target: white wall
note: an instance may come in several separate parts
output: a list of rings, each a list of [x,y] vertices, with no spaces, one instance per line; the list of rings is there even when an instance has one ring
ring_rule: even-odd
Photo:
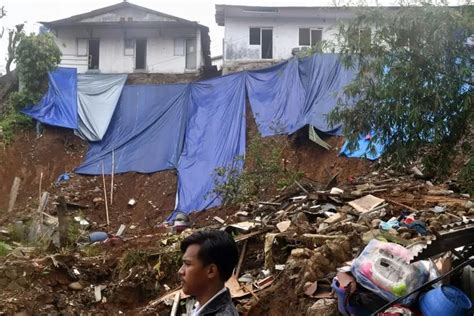
[[[224,64],[228,61],[251,60],[261,59],[260,45],[249,45],[249,27],[269,27],[273,29],[273,59],[285,59],[290,58],[292,49],[299,46],[299,28],[323,28],[322,37],[323,40],[330,40],[334,38],[337,31],[335,18],[328,19],[318,18],[294,18],[236,17],[226,17],[225,24],[224,47]]]
[[[63,54],[60,66],[77,68],[79,73],[83,73],[87,71],[87,56],[77,56],[77,38],[96,38],[100,39],[99,69],[101,73],[129,73],[134,72],[135,62],[135,56],[125,56],[124,49],[124,38],[137,39],[147,39],[146,68],[147,72],[156,73],[180,73],[189,72],[185,68],[185,54],[181,56],[175,56],[175,38],[183,39],[190,38],[196,38],[198,32],[193,28],[182,28],[174,30],[166,29],[131,29],[126,31],[118,29],[94,29],[90,31],[76,28],[77,29],[69,29],[57,30],[55,39]],[[202,62],[201,54],[197,54],[197,61],[198,69]],[[196,42],[200,53],[200,37]]]

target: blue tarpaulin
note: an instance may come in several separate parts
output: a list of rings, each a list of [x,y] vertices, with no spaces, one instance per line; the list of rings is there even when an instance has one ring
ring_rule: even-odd
[[[215,169],[221,167],[242,169],[242,160],[237,158],[245,156],[245,98],[247,93],[260,131],[263,136],[293,133],[308,123],[323,132],[333,133],[337,131],[327,125],[325,115],[335,107],[337,98],[343,87],[352,80],[354,72],[343,68],[336,55],[326,54],[300,59],[295,58],[267,69],[239,73],[189,84],[125,86],[107,130],[101,141],[91,143],[83,164],[76,169],[77,173],[94,175],[101,174],[103,165],[106,174],[112,173],[112,155],[114,159],[114,173],[120,173],[132,171],[147,173],[174,168],[178,169],[178,187],[176,211],[189,213],[220,205],[221,201],[213,192],[216,180]],[[74,98],[69,97],[69,102],[60,103],[41,110],[45,113],[56,111],[48,115],[56,121],[62,121],[64,109],[74,110],[74,125],[65,127],[77,128],[77,107],[74,89]],[[70,92],[70,84],[63,87]]]
[[[213,175],[217,167],[230,167],[241,168],[241,162],[237,158],[245,154],[245,73],[238,73],[226,76],[191,84],[191,92],[186,133],[184,147],[178,165],[178,193],[176,210],[187,213],[198,211],[211,207],[220,205],[221,201],[213,192],[215,179]]]
[[[77,107],[77,83],[76,68],[57,68],[56,70],[48,73],[49,81],[49,85],[48,90],[39,103],[33,106],[25,108],[21,112],[37,120],[42,123],[50,125],[74,129],[78,128]]]
[[[112,151],[114,155],[114,173],[120,173],[132,171],[147,173],[176,168],[182,148],[185,125],[185,112],[187,108],[187,92],[190,86],[183,84],[173,85],[133,85],[125,86],[108,129],[101,142],[92,142],[83,164],[74,171],[81,174],[101,174],[102,163],[106,174],[110,174],[112,170]]]
[[[350,83],[355,76],[356,72],[345,68],[340,62],[337,54],[321,54],[299,59],[295,58],[270,68],[248,72],[247,83],[246,83],[250,102],[260,133],[264,136],[280,134],[290,134],[308,124],[323,132],[334,134],[338,132],[339,126],[332,128],[326,123],[326,115],[336,106],[338,97],[342,96],[343,87]]]
[[[78,74],[77,91],[77,99],[79,120],[79,124],[77,132],[80,136],[90,141],[100,141],[106,133],[124,85],[127,79],[127,75],[122,74],[118,75],[112,74]]]
[[[383,154],[385,147],[382,143],[378,142],[374,142],[373,144],[375,152],[373,153],[369,150],[369,146],[371,135],[365,136],[360,136],[358,143],[358,150],[351,151],[347,148],[348,140],[344,143],[340,151],[339,155],[354,158],[365,158],[369,160],[377,160]]]

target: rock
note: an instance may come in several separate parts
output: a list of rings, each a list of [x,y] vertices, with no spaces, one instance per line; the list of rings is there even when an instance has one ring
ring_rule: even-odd
[[[97,197],[93,199],[93,203],[96,204],[100,203],[104,201],[102,197]]]
[[[411,239],[411,233],[409,232],[404,232],[400,234],[400,237],[404,239]]]
[[[398,234],[398,231],[392,228],[391,227],[388,231],[388,233],[394,236],[398,236],[399,232]]]
[[[474,215],[474,208],[471,208],[468,213],[469,217],[470,216]]]
[[[474,202],[471,201],[467,201],[465,204],[465,208],[470,209],[474,208]]]
[[[371,227],[374,228],[378,228],[381,222],[381,220],[379,219],[375,219],[371,221]]]
[[[308,258],[311,256],[311,252],[309,249],[305,248],[296,248],[291,251],[291,256],[297,258],[301,257]]]
[[[73,282],[69,284],[68,287],[73,290],[81,290],[85,287],[79,282]]]
[[[306,316],[335,316],[339,315],[338,308],[337,300],[333,299],[320,299],[314,303],[311,307],[309,307],[306,313]]]

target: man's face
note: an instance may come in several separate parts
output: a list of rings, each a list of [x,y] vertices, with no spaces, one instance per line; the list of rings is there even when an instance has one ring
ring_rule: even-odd
[[[214,270],[209,266],[204,266],[198,256],[200,245],[193,244],[188,246],[183,256],[183,264],[178,273],[182,281],[183,288],[183,292],[188,295],[198,296],[205,288],[213,274],[211,270]]]

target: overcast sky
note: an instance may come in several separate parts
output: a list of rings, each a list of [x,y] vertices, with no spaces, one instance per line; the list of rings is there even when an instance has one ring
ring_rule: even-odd
[[[222,55],[222,40],[224,32],[223,27],[217,26],[214,16],[215,14],[215,4],[228,4],[274,6],[316,6],[333,5],[334,1],[343,2],[339,0],[260,0],[256,1],[246,0],[224,0],[220,1],[204,0],[164,0],[160,1],[154,0],[133,0],[129,2],[149,8],[154,10],[173,15],[186,19],[198,22],[209,27],[211,40],[211,56]],[[120,0],[64,0],[60,1],[50,0],[38,0],[34,1],[16,0],[0,0],[0,7],[4,5],[7,12],[7,16],[0,20],[0,25],[6,28],[10,28],[19,23],[26,23],[25,28],[27,32],[37,32],[40,25],[37,21],[50,21],[68,17],[74,15],[83,13],[120,2]],[[8,36],[6,30],[3,37],[0,41],[0,73],[5,73],[4,69]],[[382,0],[378,2],[387,5],[391,5],[397,2],[394,0]]]

